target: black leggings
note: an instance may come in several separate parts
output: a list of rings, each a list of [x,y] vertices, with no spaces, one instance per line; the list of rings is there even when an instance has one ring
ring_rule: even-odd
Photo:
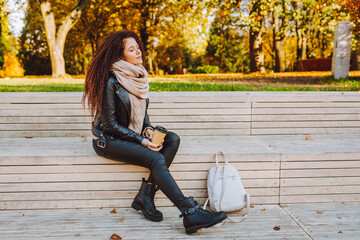
[[[176,206],[185,199],[183,194],[170,173],[168,169],[174,158],[179,147],[180,139],[178,135],[172,132],[168,132],[164,140],[163,147],[160,152],[153,151],[138,143],[116,139],[108,139],[104,148],[98,147],[94,139],[93,142],[94,151],[99,155],[109,159],[120,161],[148,168],[151,172],[148,181],[155,183],[160,189]]]

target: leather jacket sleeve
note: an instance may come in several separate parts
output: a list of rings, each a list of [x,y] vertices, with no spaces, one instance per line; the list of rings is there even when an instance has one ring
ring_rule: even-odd
[[[143,129],[148,128],[149,128],[149,127],[154,129],[155,128],[151,125],[149,117],[147,113],[148,106],[149,102],[148,98],[147,101],[146,105],[147,103],[146,109],[145,116],[144,120]]]
[[[117,119],[116,104],[116,98],[119,98],[116,94],[116,87],[113,81],[109,80],[105,87],[103,97],[102,109],[101,113],[102,125],[105,133],[107,133],[117,138],[125,140],[137,142],[141,144],[144,138],[130,129],[118,123]]]

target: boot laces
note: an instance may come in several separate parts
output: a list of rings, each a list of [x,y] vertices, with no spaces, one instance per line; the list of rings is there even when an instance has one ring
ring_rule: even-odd
[[[148,190],[148,196],[150,197],[147,198],[149,203],[150,204],[152,208],[156,209],[154,201],[154,198],[150,188]]]

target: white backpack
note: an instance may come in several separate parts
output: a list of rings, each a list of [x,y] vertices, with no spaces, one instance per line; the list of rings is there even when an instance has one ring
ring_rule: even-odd
[[[210,202],[210,209],[214,211],[219,211],[232,212],[239,211],[246,207],[246,213],[244,217],[239,220],[229,219],[233,222],[239,222],[245,219],[249,215],[250,201],[250,196],[246,192],[244,188],[239,174],[237,169],[229,163],[224,153],[220,151],[215,154],[216,165],[209,170],[207,182],[208,198],[204,204],[204,208],[206,208],[207,203]],[[218,157],[222,153],[225,164],[219,166]]]

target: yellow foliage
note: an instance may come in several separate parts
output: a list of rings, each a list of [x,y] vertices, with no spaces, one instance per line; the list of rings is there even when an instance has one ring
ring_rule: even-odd
[[[4,63],[3,68],[4,69],[0,70],[0,76],[3,77],[19,77],[24,76],[24,70],[19,61],[17,57],[12,53],[6,52],[5,50],[4,55]]]

